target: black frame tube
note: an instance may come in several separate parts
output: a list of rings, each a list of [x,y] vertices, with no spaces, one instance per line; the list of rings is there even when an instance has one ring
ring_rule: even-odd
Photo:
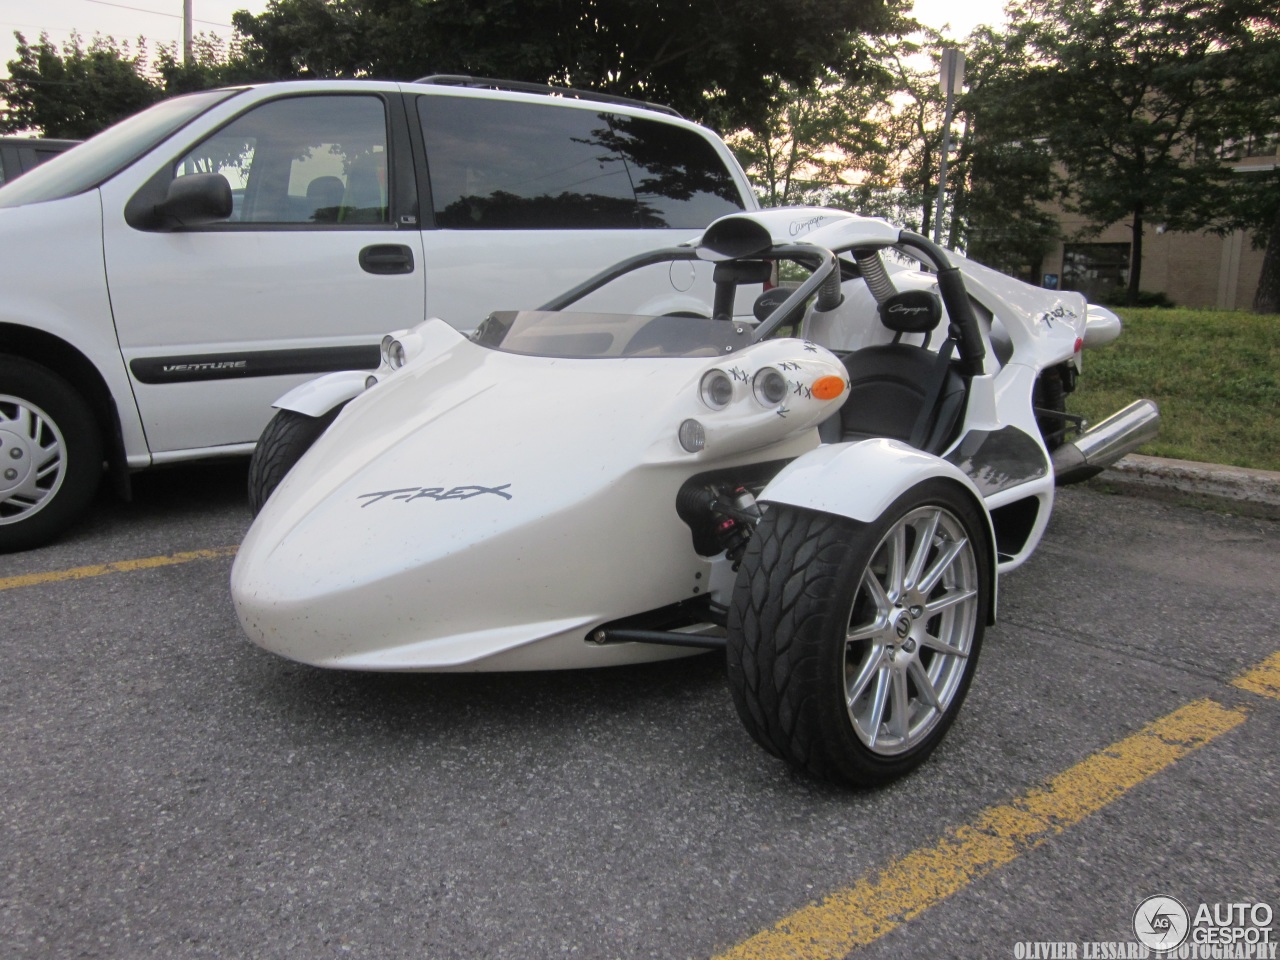
[[[598,645],[606,645],[629,642],[638,642],[671,646],[715,650],[725,650],[727,641],[724,637],[707,636],[671,631],[661,631],[625,628],[599,628],[588,635],[589,642]],[[599,633],[605,636],[597,639]]]

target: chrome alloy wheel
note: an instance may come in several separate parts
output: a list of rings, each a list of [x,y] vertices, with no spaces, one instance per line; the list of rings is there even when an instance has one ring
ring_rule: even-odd
[[[859,739],[876,755],[891,756],[907,752],[927,738],[961,689],[978,624],[980,574],[975,551],[960,520],[946,508],[927,504],[906,514],[891,527],[875,549],[854,594],[845,644],[845,675],[847,712]]]
[[[62,485],[66,472],[65,441],[56,423],[38,406],[21,398],[0,393],[0,525],[22,522],[49,503]]]

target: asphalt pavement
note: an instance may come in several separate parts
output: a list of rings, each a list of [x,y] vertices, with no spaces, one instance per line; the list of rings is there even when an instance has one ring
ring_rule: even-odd
[[[1269,519],[1110,492],[1107,485],[1061,490],[1045,541],[1029,563],[1001,581],[1000,624],[989,632],[969,701],[941,749],[919,772],[884,790],[854,793],[795,777],[751,742],[736,718],[717,656],[613,670],[542,674],[386,676],[324,672],[269,656],[243,638],[226,593],[232,550],[247,528],[243,465],[181,468],[142,476],[132,505],[102,498],[87,525],[57,545],[0,559],[0,810],[0,954],[16,958],[660,958],[721,956],[1027,957],[1029,943],[1132,943],[1134,908],[1155,893],[1194,903],[1265,902],[1280,912],[1279,688],[1269,694],[1280,647],[1280,525]],[[962,860],[953,885],[923,882],[873,900],[857,897],[953,837],[1003,837],[999,811],[1026,810],[1029,796],[1043,798],[1042,824],[991,861]],[[742,948],[803,910],[820,911],[838,946]],[[1141,732],[1176,748],[1169,761],[1116,787],[1099,774]],[[1202,704],[1224,722],[1209,735],[1169,735],[1168,719]],[[839,938],[892,897],[892,915],[870,939]]]

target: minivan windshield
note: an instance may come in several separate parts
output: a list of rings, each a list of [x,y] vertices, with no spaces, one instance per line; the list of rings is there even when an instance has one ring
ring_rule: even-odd
[[[493,313],[480,325],[472,336],[474,342],[505,352],[532,356],[579,359],[644,357],[653,358],[708,357],[722,355],[750,344],[749,326],[724,319],[672,315],[654,316],[548,311],[502,311]]]
[[[0,188],[0,209],[60,199],[78,194],[97,186],[125,167],[200,114],[241,91],[242,88],[205,91],[167,99],[108,128],[87,141]]]

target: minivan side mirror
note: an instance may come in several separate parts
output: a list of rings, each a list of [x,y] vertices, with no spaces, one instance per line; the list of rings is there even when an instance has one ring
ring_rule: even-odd
[[[228,181],[222,174],[209,173],[187,175],[173,179],[169,184],[165,199],[155,205],[152,222],[155,228],[164,229],[195,226],[226,220],[233,212],[232,192]]]

